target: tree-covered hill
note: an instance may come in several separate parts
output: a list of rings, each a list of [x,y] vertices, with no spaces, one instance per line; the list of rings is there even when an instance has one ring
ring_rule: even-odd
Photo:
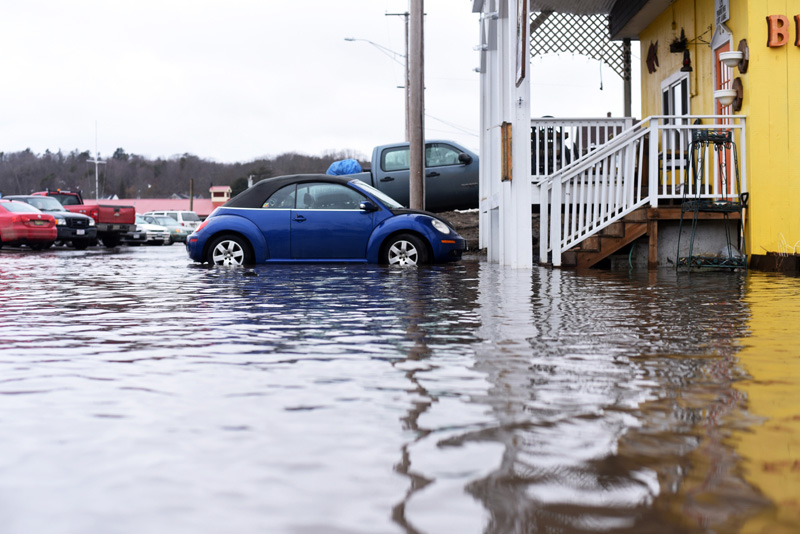
[[[162,198],[174,195],[188,195],[192,183],[194,195],[208,198],[210,185],[231,185],[234,195],[246,188],[248,176],[253,176],[256,181],[265,177],[304,173],[324,173],[333,161],[348,158],[358,159],[365,168],[370,167],[363,157],[346,151],[324,153],[321,157],[288,152],[272,158],[264,158],[245,163],[219,163],[188,154],[153,160],[125,152],[121,147],[110,157],[100,159],[105,162],[98,166],[100,197],[116,195],[120,198]],[[91,152],[74,150],[68,153],[46,151],[41,155],[28,150],[8,154],[0,151],[0,192],[4,195],[29,193],[46,189],[80,190],[89,198],[95,198],[95,166]]]

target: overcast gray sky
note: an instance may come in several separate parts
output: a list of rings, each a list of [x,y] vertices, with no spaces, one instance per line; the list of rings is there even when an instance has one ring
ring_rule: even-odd
[[[0,151],[62,151],[98,149],[103,158],[118,148],[154,159],[187,153],[222,162],[246,161],[287,152],[318,154],[331,150],[354,150],[368,157],[373,146],[403,140],[404,131],[404,66],[367,40],[401,54],[405,53],[404,18],[385,14],[406,12],[408,0],[135,0],[30,0],[6,4],[0,14],[0,51],[3,67]],[[426,137],[453,139],[475,150],[478,145],[479,109],[478,40],[478,15],[471,13],[472,0],[425,0]],[[622,115],[622,85],[620,79],[597,61],[565,55],[533,59],[530,71],[532,78],[532,115],[576,116]],[[349,36],[363,41],[345,41]]]

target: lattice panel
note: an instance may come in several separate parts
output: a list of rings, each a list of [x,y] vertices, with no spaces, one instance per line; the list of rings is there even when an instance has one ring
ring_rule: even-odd
[[[603,14],[593,15],[576,15],[567,13],[545,12],[535,12],[530,15],[531,27],[530,53],[532,57],[549,53],[565,52],[580,54],[604,62],[616,72],[623,79],[630,79],[630,57],[622,42],[611,42],[608,37],[609,33],[608,16]]]

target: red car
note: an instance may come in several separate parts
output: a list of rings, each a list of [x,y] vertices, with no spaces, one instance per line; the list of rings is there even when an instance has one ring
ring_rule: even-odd
[[[14,246],[25,245],[33,249],[38,250],[51,246],[57,237],[57,230],[55,218],[24,202],[4,199],[0,199],[0,248],[4,245]]]

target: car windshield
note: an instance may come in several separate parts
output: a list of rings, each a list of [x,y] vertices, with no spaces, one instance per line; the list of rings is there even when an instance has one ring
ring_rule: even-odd
[[[10,202],[4,202],[0,203],[0,207],[1,206],[10,212],[23,213],[40,213],[40,210],[24,202],[20,201],[12,201]]]
[[[381,200],[389,209],[400,209],[405,207],[384,193],[380,191],[360,180],[356,179],[350,182],[366,192],[371,194]]]
[[[159,225],[166,226],[178,226],[177,221],[167,216],[161,216],[157,217],[154,217],[155,223]]]
[[[37,197],[26,198],[24,201],[42,211],[49,212],[62,212],[67,211],[60,202],[54,198],[50,197],[41,196]]]
[[[135,220],[136,224],[148,224],[148,223],[142,216],[137,214],[135,218]]]
[[[184,211],[186,212],[182,212],[181,211],[183,220],[186,221],[195,222],[200,220],[198,215],[194,212],[188,211]]]

